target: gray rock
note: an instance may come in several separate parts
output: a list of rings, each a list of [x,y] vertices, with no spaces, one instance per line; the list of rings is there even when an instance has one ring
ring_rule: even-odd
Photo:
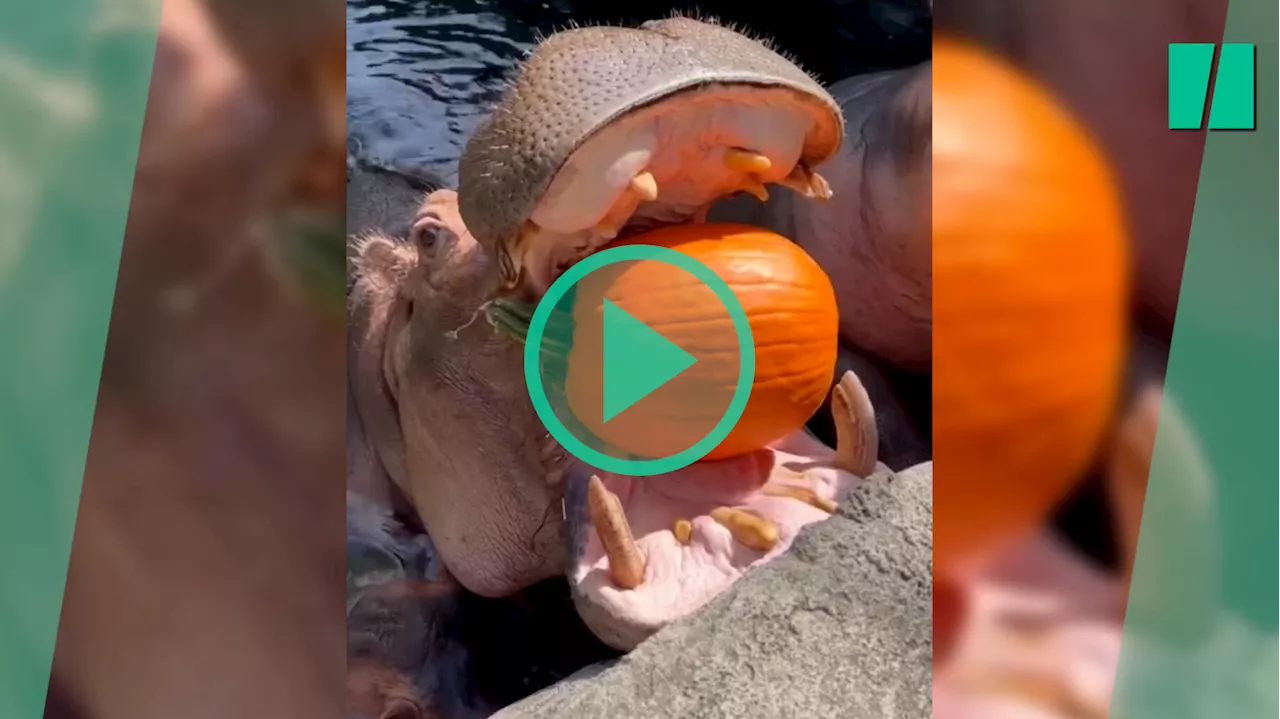
[[[788,554],[754,572],[694,616],[666,628],[621,660],[593,666],[495,715],[494,719],[630,719],[689,718],[924,719],[932,715],[932,465],[928,462],[893,476],[885,467],[846,498],[836,518],[805,529]]]

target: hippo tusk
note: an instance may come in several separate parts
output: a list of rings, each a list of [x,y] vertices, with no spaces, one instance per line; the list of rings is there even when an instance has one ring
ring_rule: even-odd
[[[721,507],[711,511],[710,515],[712,519],[726,528],[737,542],[757,551],[767,552],[773,549],[781,539],[779,528],[773,521],[750,510],[726,507]]]
[[[838,509],[838,504],[834,501],[820,496],[811,490],[806,488],[789,485],[771,484],[764,487],[763,492],[764,496],[789,498],[805,503],[829,514],[834,514]]]
[[[610,241],[616,238],[622,229],[635,213],[642,199],[647,199],[635,188],[635,184],[638,179],[641,185],[647,185],[652,184],[653,198],[657,197],[657,187],[652,175],[646,172],[634,178],[628,188],[593,229],[592,233],[597,237],[605,241]],[[640,180],[641,176],[648,176],[648,182]]]
[[[873,407],[865,389],[855,373],[847,370],[832,391],[831,407],[837,440],[835,463],[837,468],[863,478],[870,476],[875,470],[878,459],[878,431]]]
[[[631,529],[617,497],[605,487],[603,481],[596,475],[591,476],[588,491],[588,515],[605,551],[609,566],[609,575],[615,585],[624,590],[634,589],[642,583],[644,576],[645,560],[633,537]]]
[[[724,152],[724,163],[727,168],[735,172],[753,175],[758,175],[768,171],[772,168],[772,164],[768,157],[758,153],[731,147]]]
[[[734,172],[745,175],[741,190],[754,196],[763,203],[769,199],[769,192],[759,177],[764,173],[769,171],[772,167],[772,163],[768,157],[760,153],[734,148],[725,150],[723,160],[725,167]]]
[[[821,200],[829,200],[833,193],[827,180],[801,163],[797,165],[788,175],[777,183],[793,190],[806,197]]]
[[[768,191],[764,184],[754,179],[749,179],[744,184],[742,190],[754,196],[762,202],[767,202],[769,198]]]

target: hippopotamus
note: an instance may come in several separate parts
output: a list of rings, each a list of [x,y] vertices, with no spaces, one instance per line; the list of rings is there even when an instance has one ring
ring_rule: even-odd
[[[351,301],[351,385],[356,407],[351,440],[371,450],[359,487],[393,486],[418,516],[453,578],[478,596],[501,597],[549,577],[567,575],[581,619],[608,645],[626,651],[664,626],[699,609],[749,570],[782,554],[803,527],[829,517],[843,493],[881,466],[876,412],[859,375],[846,370],[834,384],[830,405],[834,448],[802,430],[753,453],[641,479],[597,471],[567,454],[544,430],[523,383],[521,346],[480,319],[483,307],[499,295],[537,299],[563,269],[615,238],[658,224],[704,221],[724,198],[741,191],[763,198],[772,184],[795,198],[775,206],[779,215],[803,219],[805,204],[831,203],[826,216],[850,231],[844,238],[817,219],[796,228],[802,246],[842,242],[880,259],[881,279],[834,248],[813,251],[833,279],[842,309],[861,295],[850,287],[870,280],[896,295],[882,306],[908,310],[925,323],[924,346],[881,332],[904,362],[927,357],[928,253],[918,248],[889,252],[887,246],[927,240],[929,116],[927,67],[860,80],[842,104],[795,65],[760,42],[715,24],[675,17],[634,28],[592,27],[552,35],[535,50],[490,119],[478,128],[461,159],[458,190],[441,189],[426,196],[404,241],[377,234],[357,237],[356,278]],[[918,200],[923,222],[905,208]],[[854,197],[832,199],[840,187]],[[854,323],[847,334],[868,336]],[[857,139],[843,150],[846,131]],[[908,179],[895,189],[895,172]]]

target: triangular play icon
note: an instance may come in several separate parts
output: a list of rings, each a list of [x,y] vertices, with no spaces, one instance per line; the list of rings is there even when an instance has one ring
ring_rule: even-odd
[[[671,380],[695,363],[696,358],[607,299],[603,299],[603,372],[603,421],[607,422]]]

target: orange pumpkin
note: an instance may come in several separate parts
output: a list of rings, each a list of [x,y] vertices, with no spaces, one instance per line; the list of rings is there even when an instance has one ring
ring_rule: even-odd
[[[933,214],[934,352],[935,566],[944,573],[1008,545],[1044,521],[1082,477],[1106,430],[1118,392],[1127,333],[1128,241],[1116,184],[1106,157],[1090,136],[1046,91],[993,56],[955,40],[938,39],[933,48]]]
[[[729,405],[738,377],[738,339],[727,311],[709,287],[686,271],[657,260],[616,264],[591,273],[578,284],[573,348],[569,354],[566,390],[570,408],[593,434],[618,448],[646,457],[670,456],[706,436]],[[756,367],[748,403],[731,433],[704,458],[717,459],[749,453],[800,428],[822,404],[834,378],[838,341],[838,315],[833,286],[816,262],[795,244],[776,234],[748,226],[703,223],[664,227],[616,242],[612,246],[643,244],[673,249],[700,261],[727,283],[747,314],[754,342]],[[607,422],[602,416],[601,299],[606,299],[698,359],[689,369]]]

